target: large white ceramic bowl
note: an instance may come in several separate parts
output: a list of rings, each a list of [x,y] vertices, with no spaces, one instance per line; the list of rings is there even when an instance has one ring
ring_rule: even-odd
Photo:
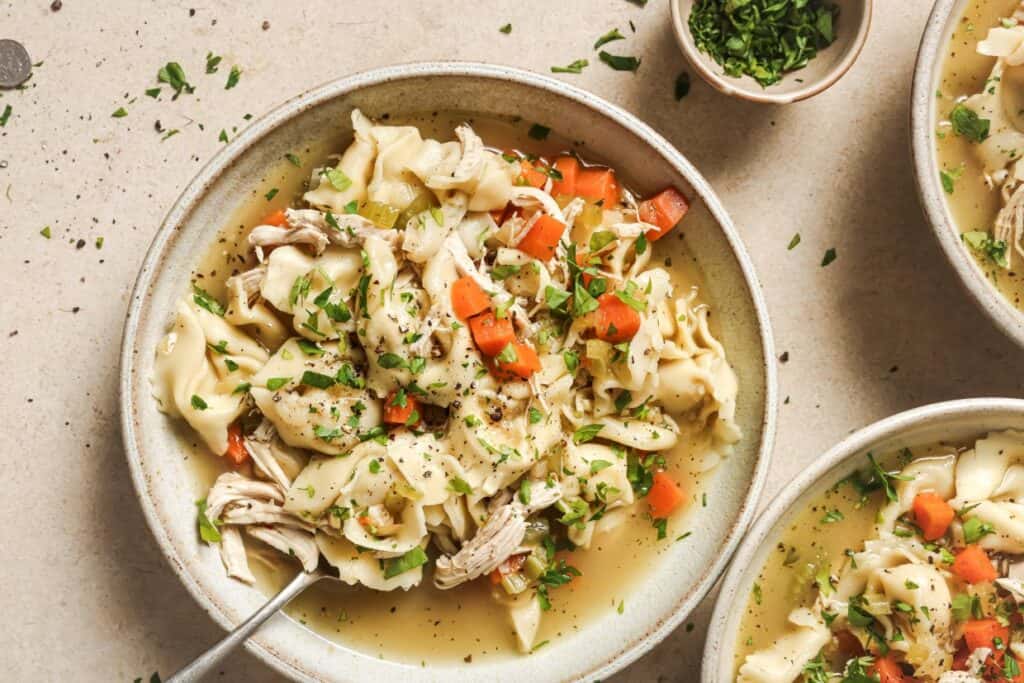
[[[969,0],[936,0],[920,44],[914,77],[911,104],[911,127],[913,160],[919,196],[926,215],[946,256],[964,287],[996,325],[1024,348],[1024,314],[1002,295],[987,276],[960,237],[962,230],[958,229],[947,203],[941,185],[935,143],[935,130],[941,115],[938,109],[939,100],[935,94],[940,85],[942,65],[949,48],[951,34]]]
[[[706,296],[713,302],[722,337],[740,380],[738,419],[746,435],[736,451],[717,469],[707,507],[696,510],[693,542],[677,544],[661,558],[628,599],[630,609],[593,622],[529,656],[488,663],[412,667],[383,660],[341,647],[287,617],[275,617],[247,645],[256,655],[285,674],[299,680],[420,680],[453,681],[602,679],[632,661],[674,629],[711,588],[750,521],[766,473],[773,434],[776,398],[772,346],[765,305],[749,260],[728,216],[701,174],[668,142],[634,117],[582,91],[549,78],[503,67],[461,63],[435,63],[391,67],[338,80],[289,101],[246,129],[196,176],[169,212],[146,257],[133,292],[123,342],[121,377],[123,436],[136,490],[149,526],[175,572],[210,616],[226,629],[237,625],[266,599],[258,592],[226,577],[216,550],[200,544],[195,527],[194,489],[174,422],[156,410],[149,383],[155,348],[171,319],[174,300],[188,289],[190,269],[267,168],[289,151],[328,134],[340,143],[350,133],[349,114],[354,106],[373,116],[455,109],[482,114],[518,115],[547,125],[584,145],[583,152],[612,162],[622,175],[644,193],[675,184],[696,200],[685,225],[686,241],[707,276]]]
[[[899,448],[932,443],[939,440],[967,440],[993,430],[1024,429],[1024,399],[978,398],[933,404],[903,412],[870,425],[854,433],[820,457],[776,497],[745,536],[723,581],[713,614],[705,647],[702,666],[702,683],[731,683],[738,634],[748,597],[769,554],[774,551],[781,536],[805,507],[842,479],[863,468],[867,451],[884,452]],[[769,585],[762,590],[773,590]]]

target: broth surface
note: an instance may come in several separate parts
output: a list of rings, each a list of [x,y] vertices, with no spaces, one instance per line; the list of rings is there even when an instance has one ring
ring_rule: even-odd
[[[421,665],[431,662],[452,663],[518,657],[514,634],[505,609],[489,596],[488,581],[478,580],[449,591],[435,589],[428,571],[421,585],[409,591],[380,592],[329,581],[320,582],[291,603],[286,612],[328,639],[367,655]],[[678,543],[714,542],[696,537],[685,537],[704,502],[705,488],[715,473],[703,474],[702,454],[708,449],[707,435],[687,433],[684,426],[678,447],[665,453],[669,473],[684,487],[690,502],[669,520],[666,539],[659,541],[643,501],[628,509],[619,527],[597,535],[590,549],[568,554],[560,553],[584,575],[551,593],[552,609],[544,614],[537,640],[539,644],[571,634],[602,615],[629,609],[632,587]],[[284,159],[266,171],[193,271],[195,281],[214,296],[223,297],[226,278],[256,265],[245,238],[265,215],[288,206],[302,194],[311,171],[349,143],[345,136],[335,135],[294,150],[301,162],[301,168]],[[467,120],[489,147],[550,156],[573,148],[589,161],[586,151],[552,132],[544,142],[528,137],[529,122],[480,117],[467,114],[451,113],[416,116],[400,119],[379,117],[382,124],[416,125],[424,137],[453,140],[455,125]],[[652,243],[654,260],[670,272],[678,294],[697,286],[703,291],[700,271],[683,238],[685,227],[698,220],[711,220],[705,212],[693,211],[673,237]],[[283,587],[299,569],[299,564],[247,537],[250,564],[260,589],[269,595]],[[196,499],[204,497],[217,476],[226,469],[223,461],[189,438],[188,460],[194,465]],[[265,197],[274,187],[279,191],[269,201]]]

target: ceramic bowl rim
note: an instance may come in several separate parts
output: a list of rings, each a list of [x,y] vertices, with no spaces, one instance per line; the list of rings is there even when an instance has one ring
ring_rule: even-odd
[[[759,103],[774,104],[788,104],[808,99],[825,91],[834,85],[849,71],[860,56],[869,34],[872,21],[874,0],[860,0],[865,4],[864,19],[860,23],[853,41],[839,61],[821,77],[795,90],[787,92],[772,92],[770,88],[761,89],[756,82],[747,77],[735,78],[724,76],[716,72],[706,57],[696,48],[689,36],[686,20],[683,16],[682,0],[670,0],[672,21],[676,42],[689,63],[707,83],[723,94]]]
[[[819,456],[775,496],[759,516],[734,554],[732,562],[722,581],[712,615],[702,660],[702,683],[720,683],[717,678],[721,652],[734,648],[735,633],[727,631],[728,623],[737,610],[745,609],[745,601],[738,598],[738,591],[751,564],[764,544],[778,540],[771,533],[776,525],[829,471],[852,458],[860,456],[874,444],[892,438],[915,428],[959,418],[979,418],[992,413],[1024,413],[1024,399],[1008,398],[966,398],[934,403],[907,410],[876,421],[857,430]]]
[[[196,602],[225,630],[235,627],[214,595],[207,594],[185,568],[173,546],[148,487],[138,444],[137,405],[133,394],[137,337],[146,315],[142,306],[149,288],[164,266],[165,253],[177,229],[204,199],[210,186],[249,149],[258,144],[270,133],[309,109],[352,92],[393,81],[430,77],[474,78],[509,81],[571,100],[620,125],[675,167],[688,181],[709,210],[722,233],[739,268],[755,314],[756,333],[762,349],[761,365],[764,375],[763,417],[753,476],[730,531],[714,560],[666,619],[649,622],[646,633],[608,659],[579,674],[584,678],[606,677],[637,659],[676,628],[706,595],[723,572],[744,531],[751,523],[768,471],[774,438],[777,410],[777,384],[773,342],[767,307],[755,270],[736,229],[714,191],[689,160],[659,134],[631,114],[583,90],[549,77],[510,67],[471,62],[447,61],[410,63],[374,69],[327,82],[281,104],[254,121],[195,175],[169,210],[144,257],[130,299],[123,332],[119,377],[121,432],[135,490],[149,528],[165,558]],[[301,657],[301,653],[274,653],[255,636],[246,642],[246,647],[272,668],[292,678],[305,679],[310,674],[287,659]]]
[[[1015,308],[1009,300],[991,284],[981,268],[962,241],[958,227],[948,208],[939,177],[939,169],[934,139],[933,113],[936,99],[934,95],[937,69],[941,69],[946,43],[946,29],[954,11],[964,0],[937,0],[930,15],[920,43],[914,74],[911,105],[911,141],[915,178],[919,199],[929,223],[948,261],[955,271],[961,284],[999,329],[1020,346],[1024,347],[1024,313]]]

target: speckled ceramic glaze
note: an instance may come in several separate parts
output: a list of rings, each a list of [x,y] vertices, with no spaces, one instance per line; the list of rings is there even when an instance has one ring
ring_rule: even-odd
[[[1016,399],[991,398],[961,400],[933,404],[894,415],[859,430],[818,458],[770,504],[744,538],[724,579],[714,610],[705,646],[701,683],[725,683],[733,680],[733,668],[737,639],[748,596],[766,560],[787,528],[806,506],[838,481],[864,468],[868,451],[883,452],[946,440],[964,440],[984,435],[988,431],[1008,429],[1024,429],[1024,401]],[[766,591],[774,590],[773,586],[763,586]]]
[[[947,205],[940,180],[934,135],[939,118],[938,103],[935,93],[940,84],[942,64],[953,28],[966,7],[968,0],[938,0],[929,19],[920,45],[914,79],[911,108],[912,136],[912,147],[918,192],[926,215],[946,256],[966,289],[990,318],[1019,345],[1024,346],[1024,315],[998,291],[961,239],[959,230]]]
[[[175,299],[188,289],[190,270],[266,167],[303,143],[329,134],[339,138],[349,133],[349,113],[354,106],[373,116],[452,109],[478,113],[527,116],[584,143],[587,152],[610,161],[643,192],[675,184],[696,200],[694,211],[707,219],[688,222],[685,239],[708,279],[706,297],[713,303],[724,341],[740,380],[738,419],[746,435],[737,449],[716,471],[708,507],[695,512],[699,523],[693,542],[676,544],[639,584],[623,615],[613,613],[555,641],[531,656],[471,665],[440,664],[419,668],[384,661],[334,644],[287,617],[276,616],[247,644],[261,659],[294,679],[332,681],[401,680],[472,681],[497,680],[589,680],[603,678],[637,658],[675,628],[705,595],[722,570],[750,520],[766,474],[774,427],[776,395],[771,336],[759,285],[733,225],[705,180],[681,154],[639,120],[591,95],[551,79],[508,68],[462,63],[430,63],[388,68],[338,80],[288,102],[245,130],[201,171],[170,210],[145,259],[133,293],[123,343],[121,378],[123,437],[137,493],[151,529],[170,564],[197,601],[226,629],[236,625],[266,600],[259,592],[226,577],[217,550],[200,544],[195,527],[194,490],[174,422],[158,412],[148,383],[156,345],[168,327]]]
[[[836,40],[801,69],[785,74],[779,82],[765,88],[750,77],[739,78],[727,75],[722,67],[708,55],[698,49],[688,26],[689,17],[696,0],[671,0],[672,22],[678,44],[692,66],[703,79],[724,94],[756,102],[775,104],[786,104],[810,98],[826,90],[839,80],[852,66],[858,57],[866,41],[872,20],[873,0],[829,0],[841,10],[836,28]]]

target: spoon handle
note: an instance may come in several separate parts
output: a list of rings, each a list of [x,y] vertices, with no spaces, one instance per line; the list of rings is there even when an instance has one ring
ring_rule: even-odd
[[[311,573],[301,572],[275,596],[245,621],[239,625],[219,642],[171,677],[165,683],[198,683],[232,651],[247,639],[268,619],[306,588],[322,578],[322,574],[318,572]]]

